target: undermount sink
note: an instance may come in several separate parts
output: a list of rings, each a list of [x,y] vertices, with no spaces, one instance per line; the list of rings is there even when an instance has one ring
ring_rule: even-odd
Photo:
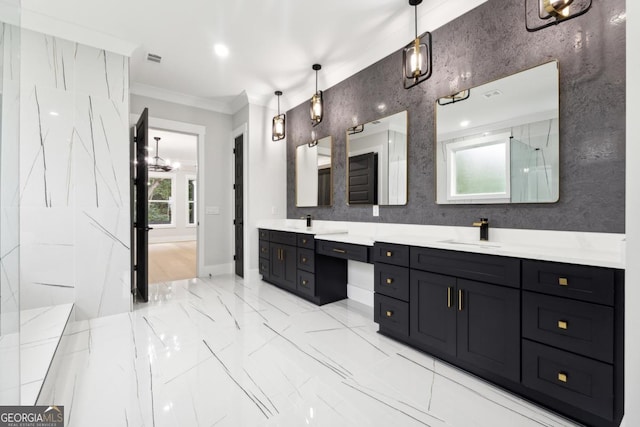
[[[500,248],[501,244],[493,242],[479,241],[465,241],[453,239],[443,240],[438,242],[443,243],[461,245],[466,245],[484,248]]]

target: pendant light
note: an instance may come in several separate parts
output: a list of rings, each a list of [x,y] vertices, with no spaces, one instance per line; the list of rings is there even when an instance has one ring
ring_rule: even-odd
[[[155,143],[155,156],[151,158],[149,157],[147,158],[148,168],[149,171],[163,172],[167,172],[171,171],[175,168],[180,168],[180,163],[176,162],[172,165],[169,159],[165,160],[160,157],[158,147],[160,137],[154,137]]]
[[[431,37],[431,32],[425,32],[418,36],[417,15],[417,6],[422,3],[422,0],[409,0],[409,5],[414,7],[415,23],[415,37],[413,41],[405,46],[403,50],[403,84],[405,89],[411,88],[421,83],[426,80],[431,76],[432,72]]]
[[[318,72],[321,68],[321,64],[314,64],[312,67],[316,74],[316,83],[315,92],[311,99],[310,104],[310,114],[313,127],[317,125],[322,121],[323,117],[323,102],[322,91],[318,90]]]
[[[537,31],[549,27],[585,14],[592,7],[592,0],[525,0],[525,23],[526,29],[530,32]],[[536,6],[531,7],[532,3]]]
[[[273,117],[272,124],[272,140],[277,141],[281,140],[285,138],[285,123],[286,119],[285,114],[280,114],[280,96],[283,94],[282,91],[275,91],[275,95],[277,96],[278,102],[278,114]]]

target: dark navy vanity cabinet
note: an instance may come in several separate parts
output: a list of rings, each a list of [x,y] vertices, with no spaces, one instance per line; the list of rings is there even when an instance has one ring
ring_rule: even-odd
[[[620,425],[623,413],[623,396],[624,274],[622,270],[466,252],[376,242],[374,246],[374,319],[379,325],[380,333],[404,342],[557,412],[587,425],[607,427]]]

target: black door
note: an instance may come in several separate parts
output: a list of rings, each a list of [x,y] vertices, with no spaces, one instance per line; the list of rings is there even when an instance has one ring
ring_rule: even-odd
[[[235,214],[234,218],[235,240],[235,274],[243,278],[244,267],[243,252],[244,248],[243,233],[243,135],[240,135],[235,138],[234,148],[235,170],[235,182],[234,186],[235,194]]]
[[[410,274],[410,337],[427,347],[437,350],[452,356],[456,356],[456,278],[413,270]]]
[[[378,203],[377,190],[377,167],[378,157],[377,153],[372,152],[356,156],[349,157],[349,163],[348,167],[349,171],[348,194],[348,204],[372,204],[374,205]]]
[[[139,119],[135,129],[136,158],[135,175],[133,182],[133,190],[135,193],[135,208],[132,220],[135,231],[135,241],[132,246],[134,253],[135,277],[135,288],[137,291],[137,297],[144,302],[148,302],[148,232],[150,229],[148,226],[148,190],[147,185],[148,177],[147,162],[146,162],[148,142],[148,109],[145,108]]]
[[[520,381],[520,290],[459,279],[457,280],[460,300],[458,308],[458,336],[457,355],[459,359],[472,364],[482,369],[515,381]]]

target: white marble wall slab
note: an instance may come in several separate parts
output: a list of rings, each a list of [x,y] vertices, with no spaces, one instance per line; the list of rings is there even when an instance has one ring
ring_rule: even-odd
[[[20,76],[19,69],[20,32],[18,28],[0,22],[1,115],[0,148],[0,320],[0,405],[14,405],[20,402],[19,351],[20,296],[19,288],[19,274],[20,252],[19,229],[19,151]]]
[[[23,309],[49,305],[75,302],[77,318],[90,318],[127,311],[130,307],[129,258],[129,210],[128,57],[27,30],[22,30],[22,47],[20,180],[22,267]]]

